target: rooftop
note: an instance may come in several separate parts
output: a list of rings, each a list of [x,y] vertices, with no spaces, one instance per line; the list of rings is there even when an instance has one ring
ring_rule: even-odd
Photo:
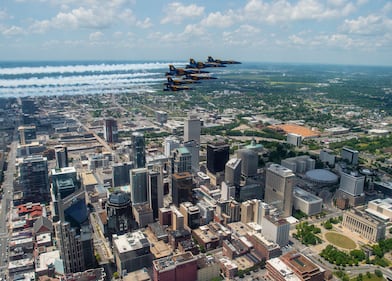
[[[181,254],[173,256],[166,257],[159,259],[153,261],[153,265],[156,270],[160,271],[168,269],[175,267],[179,264],[193,260],[197,260],[196,259],[192,254],[191,252],[186,252]]]
[[[269,264],[284,277],[286,281],[301,281],[301,279],[297,277],[289,267],[279,258],[273,258],[269,260],[267,260],[267,264]]]
[[[294,269],[301,274],[308,272],[319,271],[319,267],[303,255],[295,251],[294,251],[287,253],[280,258],[290,267]]]
[[[139,231],[141,230],[130,233],[129,233],[122,235],[113,235],[113,243],[115,248],[117,248],[117,249],[120,254],[150,246],[150,244],[146,238],[142,231]]]
[[[82,176],[82,181],[84,185],[97,185],[98,183],[93,173],[91,172],[84,172],[86,173],[82,173],[81,178]]]
[[[299,198],[307,202],[312,203],[322,202],[322,200],[321,198],[306,191],[298,187],[294,187],[294,196]]]

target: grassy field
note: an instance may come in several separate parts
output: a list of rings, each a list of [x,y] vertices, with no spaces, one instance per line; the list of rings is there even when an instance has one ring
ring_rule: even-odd
[[[348,249],[355,249],[356,247],[356,243],[351,239],[344,235],[334,232],[329,232],[325,234],[325,239],[326,237],[327,241],[336,246],[341,248]]]
[[[363,279],[361,280],[366,281],[383,281],[387,280],[383,277],[378,277],[374,274],[372,273],[370,278],[368,278],[366,274],[363,274]],[[357,281],[357,277],[353,277],[355,278],[351,278],[350,281]]]

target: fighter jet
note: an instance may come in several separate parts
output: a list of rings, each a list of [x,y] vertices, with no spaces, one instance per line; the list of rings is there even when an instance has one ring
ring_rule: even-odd
[[[191,57],[188,65],[186,65],[186,69],[193,68],[199,69],[211,67],[224,67],[226,66],[220,63],[212,62],[202,63],[204,62],[197,62],[192,58]]]
[[[227,64],[241,64],[241,62],[231,60],[227,60],[213,59],[213,57],[212,56],[208,56],[207,64],[208,63],[215,63],[224,64],[222,65]]]
[[[209,75],[203,74],[191,74],[184,76],[187,78],[185,79],[197,80],[195,81],[202,80],[209,80],[218,79],[215,77],[213,77]]]
[[[169,72],[166,72],[165,76],[182,76],[191,74],[195,74],[210,73],[207,71],[203,71],[199,69],[195,68],[189,68],[185,69],[181,68],[177,68],[172,65],[169,65]]]
[[[167,82],[163,84],[166,85],[181,85],[188,84],[199,83],[201,82],[189,79],[173,79],[172,77],[168,76],[167,78]]]
[[[179,91],[188,90],[192,90],[192,88],[185,86],[169,85],[168,86],[165,82],[165,88],[162,90],[167,91]]]

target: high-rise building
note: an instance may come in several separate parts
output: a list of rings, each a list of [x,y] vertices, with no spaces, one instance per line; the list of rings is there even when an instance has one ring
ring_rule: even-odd
[[[180,204],[180,203],[189,201],[190,202],[194,201],[193,200],[193,195],[192,191],[193,189],[193,185],[192,174],[188,172],[185,172],[181,173],[176,173],[172,175],[172,201],[178,208]]]
[[[168,115],[167,112],[163,111],[157,111],[155,112],[156,120],[161,126],[165,123],[166,123],[168,119]]]
[[[223,181],[221,185],[221,200],[226,200],[235,199],[236,195],[236,188],[234,185],[230,185],[226,184],[227,183]]]
[[[191,229],[195,229],[199,227],[200,225],[200,211],[199,207],[196,206],[189,202],[184,202],[180,204],[180,212],[183,214],[184,218],[184,225]]]
[[[61,145],[55,147],[56,169],[57,168],[61,168],[68,167],[69,165],[68,155],[68,151],[66,146]]]
[[[63,260],[65,273],[85,271],[84,270],[95,267],[95,260],[93,246],[92,231],[89,219],[89,215],[85,200],[85,194],[84,190],[80,189],[63,199],[57,197],[58,203],[58,214],[55,214],[56,222],[54,223],[56,239],[56,243],[60,250],[61,259]]]
[[[215,173],[224,171],[225,167],[226,164],[229,159],[229,145],[225,143],[212,143],[207,145],[207,168],[211,173]]]
[[[40,156],[30,156],[23,159],[23,161],[20,166],[20,182],[22,186],[23,192],[23,200],[26,202],[48,202],[50,197],[50,190],[48,174],[48,167],[47,158]]]
[[[165,137],[164,146],[164,153],[166,157],[170,157],[172,153],[172,151],[179,147],[180,147],[180,141],[174,136],[170,136],[166,138]]]
[[[59,248],[64,265],[64,271],[67,273],[79,272],[85,270],[83,256],[82,251],[82,247],[80,237],[77,233],[75,228],[73,228],[69,222],[63,222],[59,221],[54,224],[56,236],[56,243]]]
[[[291,216],[292,212],[293,202],[292,196],[295,177],[294,173],[289,169],[277,164],[272,164],[267,170],[266,175],[265,198],[265,202],[272,205],[276,206],[279,211],[281,211],[283,216],[286,217]]]
[[[125,186],[130,184],[130,171],[133,167],[133,163],[131,162],[126,162],[124,163],[116,163],[112,165],[112,186],[115,187]]]
[[[137,168],[143,168],[146,166],[145,147],[145,142],[143,133],[135,132],[132,135],[132,158],[134,163],[134,167]]]
[[[119,235],[124,234],[128,232],[132,229],[132,218],[131,199],[129,194],[121,191],[117,191],[110,194],[108,200],[106,204],[107,218],[107,232],[109,239],[112,239],[112,235],[115,234]]]
[[[364,190],[365,176],[361,175],[356,172],[348,173],[342,172],[341,175],[340,181],[340,185],[339,189],[352,196],[359,196],[363,194]]]
[[[273,216],[266,216],[263,218],[262,225],[262,230],[263,236],[267,239],[276,243],[280,246],[282,247],[287,245],[289,241],[289,238],[290,224],[286,219]]]
[[[60,198],[64,198],[76,191],[81,185],[75,167],[66,167],[62,168],[52,169],[51,172],[52,193],[56,199],[60,194]]]
[[[193,140],[197,142],[197,144],[200,144],[201,120],[195,115],[191,115],[185,120],[184,125],[184,142],[187,142]]]
[[[26,97],[22,97],[24,98],[21,98],[21,107],[23,114],[35,114],[37,110],[37,107],[35,103],[34,99]]]
[[[112,118],[109,118],[104,120],[104,129],[103,127],[104,132],[104,136],[105,140],[109,143],[114,143],[118,142],[118,131],[117,122],[116,120]]]
[[[359,151],[351,149],[347,147],[343,147],[341,151],[341,156],[343,160],[347,160],[349,164],[357,165],[358,163]]]
[[[241,175],[241,159],[236,158],[232,158],[226,163],[225,168],[225,180],[226,184],[230,186],[235,185],[233,186],[238,186],[240,185]]]
[[[241,150],[237,150],[237,158],[241,159],[241,174],[245,177],[251,177],[257,175],[258,163],[258,156],[257,152],[254,151],[249,149],[239,149]]]
[[[288,135],[287,133],[287,143],[290,144],[291,144],[298,147],[301,146],[302,136],[298,134],[293,133],[289,133]]]
[[[161,172],[162,171],[150,170],[148,173],[149,200],[150,200],[149,204],[150,206],[153,211],[153,217],[154,219],[158,219],[159,215],[159,209],[163,207],[163,198],[164,194],[163,185],[163,176]]]
[[[140,168],[136,169],[131,169],[130,174],[131,199],[133,205],[138,204],[140,204],[148,202],[148,169],[146,168]]]
[[[188,149],[185,147],[181,147],[174,150],[172,156],[173,154],[173,170],[172,168],[173,173],[191,172],[192,168],[192,156]]]
[[[127,273],[141,269],[145,267],[147,268],[151,266],[153,257],[150,251],[150,243],[141,230],[133,232],[122,235],[113,235],[113,252],[118,272],[123,276]]]
[[[200,151],[200,147],[196,140],[189,140],[191,141],[184,142],[183,146],[186,148],[187,148],[191,155],[191,170],[194,174],[198,172],[199,170],[199,159],[200,159],[199,155]]]
[[[21,145],[25,145],[31,142],[31,140],[35,140],[36,138],[36,127],[35,125],[31,125],[29,126],[22,126],[18,127],[19,137],[19,141]]]

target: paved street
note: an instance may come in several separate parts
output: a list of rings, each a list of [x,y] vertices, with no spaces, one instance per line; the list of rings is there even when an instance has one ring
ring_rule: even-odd
[[[16,153],[17,141],[12,142],[10,151],[8,155],[7,162],[7,171],[4,172],[3,193],[3,197],[0,204],[0,267],[0,277],[4,278],[8,264],[8,216],[11,206],[13,191],[13,187],[14,175],[16,171],[15,164]]]

